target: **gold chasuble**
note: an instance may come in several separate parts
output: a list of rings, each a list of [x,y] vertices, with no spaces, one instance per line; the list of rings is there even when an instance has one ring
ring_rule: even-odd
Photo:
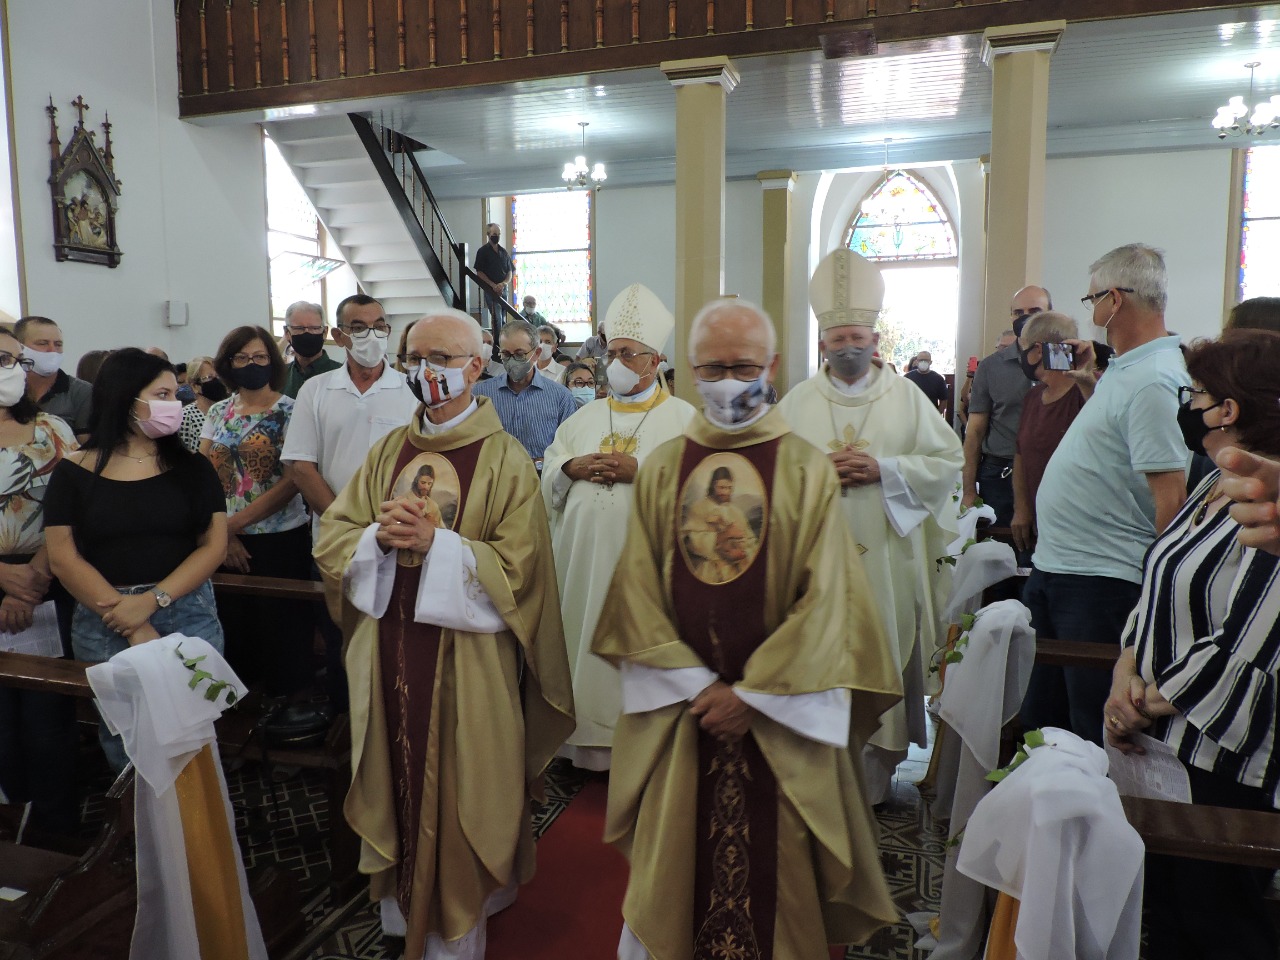
[[[851,734],[859,747],[900,694],[900,682],[861,569],[843,525],[829,522],[840,489],[835,471],[822,453],[791,433],[773,411],[738,432],[720,430],[699,414],[679,437],[654,450],[639,473],[627,540],[594,637],[593,651],[624,669],[624,701],[628,667],[662,671],[704,667],[745,695],[784,697],[819,693],[852,703]],[[624,714],[616,730],[605,838],[627,854],[632,870],[622,913],[630,931],[654,960],[809,960],[825,955],[826,944],[858,942],[898,917],[881,874],[874,826],[849,749],[806,737],[762,712],[753,712],[750,732],[740,742],[719,741],[702,730],[683,699],[659,708]]]
[[[478,408],[457,426],[434,436],[422,431],[421,406],[410,425],[393,431],[373,447],[367,460],[323,516],[315,551],[330,601],[349,639],[345,655],[351,702],[353,782],[343,809],[362,843],[360,871],[372,875],[371,898],[396,897],[407,920],[406,956],[421,957],[430,933],[447,942],[459,939],[483,920],[487,897],[512,883],[530,880],[534,865],[529,800],[542,800],[542,772],[573,727],[573,706],[546,518],[535,471],[522,445],[505,432],[488,398],[478,398]],[[436,525],[455,530],[474,554],[479,584],[507,625],[502,632],[480,635],[414,621],[421,563],[413,554],[398,558],[390,602],[381,621],[359,612],[345,599],[343,579],[364,530],[378,518],[380,503],[400,495],[421,495],[426,486],[412,487],[431,466],[430,499],[440,516]]]

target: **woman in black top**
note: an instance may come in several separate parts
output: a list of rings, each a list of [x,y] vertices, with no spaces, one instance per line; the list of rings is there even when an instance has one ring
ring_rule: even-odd
[[[226,508],[220,482],[208,460],[183,448],[177,434],[182,412],[174,371],[168,362],[131,347],[113,353],[104,363],[94,387],[89,437],[82,450],[64,459],[53,472],[45,499],[46,542],[53,572],[78,601],[72,624],[72,645],[77,659],[102,662],[129,646],[175,632],[203,638],[220,651],[224,648],[210,578],[227,554]],[[104,748],[112,765],[121,770],[126,760],[118,739],[103,734]]]

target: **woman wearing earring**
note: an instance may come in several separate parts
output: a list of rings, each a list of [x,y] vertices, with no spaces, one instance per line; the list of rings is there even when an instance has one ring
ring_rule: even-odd
[[[203,426],[200,450],[213,463],[225,498],[229,539],[226,567],[235,572],[262,577],[310,579],[311,539],[308,517],[295,484],[283,476],[280,454],[295,402],[282,393],[288,370],[273,337],[262,327],[244,326],[232,330],[221,343],[212,367],[233,392],[230,397],[212,405]],[[239,595],[224,598],[221,613],[228,640],[227,660],[246,683],[264,682],[268,696],[283,697],[299,694],[313,677],[308,657],[314,628],[314,607],[309,602]]]
[[[1134,749],[1133,735],[1140,730],[1172,747],[1188,772],[1193,803],[1267,811],[1280,808],[1280,746],[1277,742],[1277,692],[1280,682],[1280,558],[1237,543],[1238,523],[1231,518],[1217,469],[1207,476],[1146,555],[1141,597],[1129,621],[1102,721],[1110,743],[1127,752]],[[1182,960],[1227,956],[1244,960],[1274,960],[1279,945],[1262,898],[1270,883],[1271,870],[1153,855],[1148,858],[1144,899],[1150,913],[1149,956]],[[1194,386],[1183,388],[1178,420],[1189,450],[1214,458],[1231,445],[1270,459],[1280,459],[1280,383],[1274,376],[1280,361],[1280,334],[1229,330],[1220,340],[1194,344],[1185,358]]]
[[[185,450],[177,436],[182,414],[173,367],[165,360],[129,347],[107,357],[94,387],[89,435],[83,449],[66,457],[55,467],[44,501],[47,546],[52,572],[77,600],[70,633],[76,658],[100,663],[129,646],[176,632],[201,638],[220,651],[224,645],[210,578],[227,554],[226,508],[219,480],[208,460]],[[101,737],[109,761],[118,772],[127,762],[121,743],[102,728]]]

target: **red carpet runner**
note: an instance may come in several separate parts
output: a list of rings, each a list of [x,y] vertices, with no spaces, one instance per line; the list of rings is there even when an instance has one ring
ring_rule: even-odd
[[[602,841],[605,820],[607,784],[594,779],[587,783],[537,843],[538,867],[534,879],[522,888],[514,905],[489,920],[486,960],[614,960],[622,923],[621,909],[628,876],[627,864],[622,855]],[[845,949],[833,946],[830,951],[831,960],[840,960]]]
[[[604,781],[590,780],[537,843],[537,872],[533,880],[522,888],[514,905],[489,920],[486,960],[614,960],[622,924],[621,908],[628,876],[628,865],[620,853],[603,842],[607,791]]]

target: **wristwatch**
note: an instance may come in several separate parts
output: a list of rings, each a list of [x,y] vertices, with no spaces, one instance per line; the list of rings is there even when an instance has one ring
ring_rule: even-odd
[[[152,592],[157,602],[158,607],[162,609],[167,608],[172,604],[172,598],[168,593],[158,588],[153,588]]]

